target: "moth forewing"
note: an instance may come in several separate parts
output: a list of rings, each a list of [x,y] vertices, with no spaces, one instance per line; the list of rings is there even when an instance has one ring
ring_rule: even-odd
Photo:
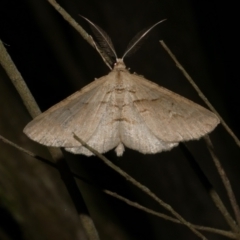
[[[216,127],[219,122],[218,118],[215,114],[199,105],[179,95],[145,79],[139,76],[135,75],[131,78],[137,83],[136,100],[133,102],[148,127],[153,131],[156,136],[166,142],[173,142],[186,141],[194,139],[198,139],[204,135],[212,131]]]

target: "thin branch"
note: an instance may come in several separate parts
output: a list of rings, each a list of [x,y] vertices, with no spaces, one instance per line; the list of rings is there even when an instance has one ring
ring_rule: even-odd
[[[180,221],[175,218],[169,216],[165,214],[160,213],[145,207],[136,202],[134,202],[114,192],[110,191],[106,189],[102,189],[84,178],[76,174],[71,171],[71,174],[76,178],[98,189],[111,196],[116,198],[121,201],[125,202],[127,204],[140,210],[153,215],[164,219],[178,224],[182,224]],[[31,152],[30,151],[23,148],[7,139],[0,135],[0,141],[4,142],[4,143],[9,145],[23,153],[28,155],[52,167],[57,170],[57,165],[49,160],[46,159]],[[234,233],[227,231],[219,229],[208,227],[192,224],[190,223],[194,228],[200,230],[208,232],[214,233],[228,237],[233,239],[237,239]]]
[[[31,152],[23,148],[7,139],[0,135],[0,141],[4,142],[4,143],[9,145],[22,152],[23,153],[28,155],[38,160],[40,160],[40,161],[49,165],[52,167],[56,168],[56,164],[48,160],[46,160],[46,159]]]
[[[176,65],[180,70],[196,91],[200,97],[206,104],[210,109],[212,111],[218,116],[222,124],[226,130],[235,141],[238,146],[240,147],[240,141],[237,136],[236,136],[217,111],[213,106],[208,100],[199,88],[191,77],[186,71],[183,67],[179,62],[175,56],[163,41],[161,40],[160,42],[162,46],[167,52],[171,58],[172,58]]]
[[[86,148],[100,158],[104,163],[110,167],[115,171],[125,178],[126,180],[130,182],[148,195],[161,205],[163,207],[169,211],[181,222],[186,226],[199,237],[202,239],[206,240],[207,238],[204,236],[198,231],[193,228],[189,222],[188,222],[179,214],[168,204],[166,203],[155,195],[151,190],[137,181],[128,174],[121,169],[117,166],[115,165],[109,160],[104,156],[94,149],[87,144],[77,136],[73,133],[75,139],[78,141]]]
[[[232,189],[231,184],[220,162],[214,151],[214,148],[210,139],[208,135],[207,134],[204,138],[205,141],[207,145],[209,151],[211,155],[215,165],[221,178],[227,192],[231,205],[233,209],[239,226],[240,226],[240,212],[238,204],[236,200],[236,198]],[[238,231],[240,232],[239,228]]]
[[[85,40],[94,48],[95,48],[100,55],[103,60],[107,66],[111,69],[111,62],[112,62],[106,54],[102,51],[100,49],[97,43],[95,43],[91,35],[90,35],[74,20],[59,4],[54,0],[47,0],[55,9],[58,13],[59,12],[62,17],[83,37],[84,41]]]
[[[237,239],[240,239],[239,236],[240,238],[239,232],[239,228],[236,224],[236,223],[232,218],[225,206],[221,200],[217,192],[212,189],[209,193],[215,204],[222,214],[224,218],[225,218],[232,230],[236,233],[238,237]]]
[[[239,228],[238,227],[225,206],[217,193],[214,189],[212,185],[202,170],[192,154],[191,153],[186,144],[180,144],[180,147],[183,152],[185,156],[189,161],[189,162],[193,169],[196,175],[197,175],[203,186],[212,199],[216,206],[223,216],[227,222],[228,224],[235,233],[237,233],[239,232]]]
[[[184,224],[175,218],[168,216],[168,215],[157,212],[143,206],[135,202],[130,201],[130,200],[125,198],[121,196],[116,193],[112,192],[108,190],[103,190],[103,192],[120,200],[124,202],[129,205],[139,209],[143,211],[153,215],[178,224]],[[237,239],[234,233],[231,232],[213,228],[191,224],[192,227],[199,230],[209,232],[214,233],[228,237],[233,239]]]
[[[56,163],[58,167],[59,172],[64,183],[79,215],[80,220],[90,240],[99,240],[98,234],[93,222],[88,215],[89,215],[88,210],[80,192],[74,178],[73,177],[60,149],[56,148],[48,148],[49,152]],[[3,44],[0,39],[0,62],[3,67],[8,75],[19,94],[23,101],[26,107],[30,114],[33,118],[40,114],[41,112],[36,102],[26,84],[23,78],[9,55],[6,50]]]

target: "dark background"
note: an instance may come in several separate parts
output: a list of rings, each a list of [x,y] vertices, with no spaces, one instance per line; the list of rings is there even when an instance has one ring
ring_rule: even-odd
[[[86,30],[91,34],[89,26],[78,14],[85,16],[105,30],[111,38],[120,58],[123,54],[128,43],[136,33],[162,19],[169,19],[155,28],[140,49],[133,55],[125,60],[127,67],[151,80],[204,106],[204,104],[160,45],[158,40],[164,40],[210,101],[236,134],[240,136],[240,113],[238,61],[239,46],[237,5],[233,2],[180,0],[162,1],[155,0],[125,1],[95,1],[63,0],[57,2]],[[96,52],[53,8],[47,1],[34,0],[1,0],[0,5],[0,37],[39,105],[43,111],[97,78],[107,74],[109,70]],[[12,148],[0,142],[0,201],[1,207],[0,238],[9,239],[29,239],[84,239],[75,211],[57,172],[45,165],[25,156]],[[176,148],[171,151],[154,155],[143,155],[128,149],[121,158],[117,158],[113,151],[106,154],[112,161],[148,187],[189,221],[193,223],[225,229],[229,229],[228,227],[202,186],[180,148]],[[185,227],[174,224],[142,212],[106,195],[94,187],[79,181],[79,186],[101,238],[105,240],[120,239],[199,239]],[[0,134],[28,149],[48,157],[46,150],[33,143],[22,133],[22,129],[31,119],[3,69],[0,68]],[[95,157],[75,156],[67,154],[69,164],[75,172],[102,188],[110,189],[130,199],[157,211],[166,212],[152,200],[116,174]],[[239,185],[239,150],[221,125],[210,135],[218,155],[230,179],[238,200],[240,196]],[[190,142],[187,144],[206,175],[231,211],[224,189],[203,140]],[[217,235],[205,234],[211,239],[226,239]]]

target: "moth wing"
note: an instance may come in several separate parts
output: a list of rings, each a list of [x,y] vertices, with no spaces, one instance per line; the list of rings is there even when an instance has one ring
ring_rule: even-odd
[[[120,124],[120,138],[125,146],[129,148],[133,149],[145,154],[151,154],[163,151],[169,150],[174,147],[178,145],[178,143],[169,143],[165,142],[161,139],[157,138],[155,135],[147,125],[144,120],[141,116],[141,114],[137,108],[132,101],[128,103],[130,104],[124,107]]]
[[[115,86],[112,86],[108,92],[108,98],[106,98],[106,108],[100,113],[101,117],[97,127],[95,129],[93,134],[85,142],[90,146],[99,152],[104,153],[116,147],[121,144],[120,135],[120,122],[119,120],[121,115],[121,111],[119,111],[119,107],[116,104],[116,96],[113,90]],[[89,156],[94,154],[82,146],[78,147],[65,148],[68,151],[77,154],[83,154]],[[118,153],[118,156],[121,156],[124,150],[124,146],[121,152]],[[83,140],[85,140],[80,135],[76,134]],[[106,88],[104,86],[105,90],[106,92]],[[113,78],[112,81],[113,83]]]
[[[137,75],[132,75],[132,79],[135,83],[136,89],[135,93],[132,93],[133,103],[137,109],[143,120],[151,132],[158,138],[166,142],[177,142],[198,139],[213,130],[219,122],[218,118],[214,113],[187,99]]]
[[[111,88],[111,79],[105,76],[88,85],[82,89],[52,107],[31,121],[24,129],[24,133],[33,140],[47,146],[68,148],[81,147],[81,144],[73,138],[73,132],[84,141],[88,143],[96,133],[98,131],[97,137],[95,137],[95,142],[107,142],[106,138],[108,138],[111,131],[107,132],[101,126],[106,123],[105,119],[108,112],[107,107],[111,94],[108,93],[108,89]],[[97,148],[101,153],[105,149],[109,150],[109,146],[98,146]],[[111,143],[114,143],[113,138]],[[91,155],[90,153],[85,155]]]

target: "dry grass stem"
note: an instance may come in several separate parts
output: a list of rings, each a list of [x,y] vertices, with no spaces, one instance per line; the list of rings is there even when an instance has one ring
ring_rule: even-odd
[[[234,232],[238,234],[239,232],[239,228],[236,224],[236,223],[233,218],[232,218],[230,214],[223,203],[216,191],[212,190],[211,189],[210,193],[209,193],[216,206],[220,211],[223,216],[227,222],[228,224]]]
[[[220,162],[217,156],[214,151],[214,148],[210,139],[208,135],[204,137],[204,139],[207,145],[209,151],[211,155],[215,165],[221,178],[228,195],[231,205],[234,211],[234,213],[238,223],[238,232],[240,232],[239,225],[240,227],[240,212],[238,204],[236,200],[236,198],[232,189],[231,184]]]
[[[160,213],[145,207],[135,202],[133,202],[121,196],[116,193],[112,192],[108,190],[103,190],[105,193],[118,199],[124,202],[129,205],[139,209],[143,211],[153,215],[164,219],[178,224],[183,224],[183,223],[176,219],[165,214]],[[232,239],[237,239],[235,234],[229,231],[220,230],[220,229],[213,228],[191,224],[192,227],[199,230],[209,232],[214,233],[225,236]]]
[[[182,144],[184,145],[180,145],[180,147],[182,150],[185,156],[189,161],[189,162],[193,168],[193,169],[195,173],[198,177],[203,186],[206,190],[215,204],[218,209],[221,213],[233,231],[238,234],[238,227],[233,219],[222,201],[205,174],[202,170],[192,154],[191,153],[186,144]]]

